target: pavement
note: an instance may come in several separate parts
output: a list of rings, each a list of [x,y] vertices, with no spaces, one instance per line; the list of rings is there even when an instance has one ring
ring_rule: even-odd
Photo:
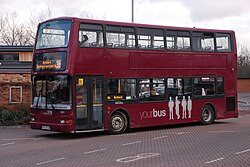
[[[250,112],[250,93],[238,93],[238,107],[239,111],[241,111]]]

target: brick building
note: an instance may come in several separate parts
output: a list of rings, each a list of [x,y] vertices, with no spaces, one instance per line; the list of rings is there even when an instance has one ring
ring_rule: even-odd
[[[31,77],[30,73],[31,65],[32,58],[33,46],[0,46],[0,110],[4,109],[9,110],[19,110],[24,108],[29,110],[31,99]]]
[[[250,92],[250,66],[239,66],[238,69],[238,92]]]

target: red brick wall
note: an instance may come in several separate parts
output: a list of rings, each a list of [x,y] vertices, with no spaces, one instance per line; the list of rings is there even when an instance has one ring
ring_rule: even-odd
[[[0,76],[0,109],[13,110],[19,110],[23,108],[29,110],[30,105],[31,101],[31,78],[30,73],[1,73]],[[13,86],[21,86],[22,88],[22,101],[17,103],[10,103],[10,87]],[[20,96],[20,92],[18,88],[17,89],[13,88],[12,91],[12,101],[15,102],[19,101]]]
[[[237,83],[238,85],[238,92],[250,92],[250,79],[238,79]]]

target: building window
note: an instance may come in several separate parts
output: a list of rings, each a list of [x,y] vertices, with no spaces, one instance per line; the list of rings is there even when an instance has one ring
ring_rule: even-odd
[[[17,53],[4,53],[0,54],[0,61],[19,61],[19,54]]]
[[[9,102],[12,103],[22,103],[22,86],[10,86],[10,95]]]

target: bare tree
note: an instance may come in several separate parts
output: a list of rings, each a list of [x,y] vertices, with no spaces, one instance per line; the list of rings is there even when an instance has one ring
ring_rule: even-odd
[[[18,46],[30,45],[34,45],[36,34],[38,24],[42,22],[55,16],[55,14],[52,9],[51,10],[48,6],[45,10],[38,12],[35,10],[30,9],[30,19],[28,23],[22,23],[18,22],[17,14],[15,11],[10,14],[2,15],[0,15],[0,45],[4,45],[15,46],[20,45]],[[84,18],[94,18],[94,14],[84,11],[80,11],[77,15]],[[74,14],[72,13],[70,14],[66,14],[73,16]]]
[[[0,15],[0,45],[16,46],[33,45],[34,43],[36,31],[38,23],[42,22],[43,21],[52,17],[53,13],[51,9],[47,8],[47,9],[39,13],[31,12],[31,16],[30,21],[28,24],[23,23],[19,23],[17,18],[17,14],[15,11],[10,14],[2,15]]]
[[[1,20],[0,27],[1,25],[0,38],[0,44],[3,45],[9,45],[14,46],[21,45],[19,46],[27,45],[31,45],[33,44],[33,40],[28,36],[29,31],[30,31],[24,23],[20,24],[18,24],[17,15],[15,11],[11,14],[6,14],[6,16],[2,16],[1,14],[0,22]]]
[[[29,35],[33,40],[34,41],[36,36],[36,32],[38,24],[44,21],[53,17],[54,15],[54,14],[53,10],[48,7],[46,7],[48,8],[38,13],[34,10],[30,10],[30,17],[31,15],[30,20],[29,29],[31,30],[29,34]]]
[[[239,44],[238,51],[238,66],[250,66],[250,53],[246,44],[241,44],[240,46]]]

